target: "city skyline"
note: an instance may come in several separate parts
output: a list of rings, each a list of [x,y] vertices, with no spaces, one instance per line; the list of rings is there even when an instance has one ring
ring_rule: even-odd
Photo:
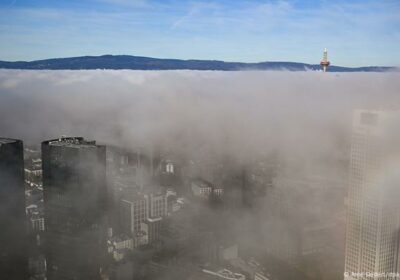
[[[96,0],[2,0],[0,4],[0,208],[0,277],[13,280],[391,280],[400,279],[400,57],[397,49],[400,44],[400,0]]]
[[[238,1],[233,3],[226,1],[149,1],[145,0],[129,1],[119,0],[51,1],[21,1],[11,0],[0,3],[0,39],[3,43],[0,53],[0,59],[12,61],[88,55],[122,54],[165,58],[188,59],[214,59],[228,61],[257,62],[262,61],[292,61],[318,64],[321,58],[321,52],[326,47],[334,64],[345,66],[365,66],[369,65],[400,66],[400,61],[397,55],[396,45],[400,44],[400,3],[396,1],[336,1],[332,3],[324,1]]]

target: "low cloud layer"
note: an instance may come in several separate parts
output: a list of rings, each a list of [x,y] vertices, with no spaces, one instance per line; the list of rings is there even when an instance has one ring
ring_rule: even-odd
[[[138,71],[11,71],[1,70],[0,75],[0,131],[2,136],[20,138],[30,145],[46,139],[67,135],[80,135],[106,143],[135,147],[162,147],[184,153],[195,153],[230,154],[240,158],[275,150],[294,154],[299,153],[314,156],[322,156],[330,153],[337,145],[342,144],[341,137],[351,128],[352,110],[358,108],[380,109],[385,108],[397,108],[400,103],[400,75],[396,73],[348,73],[338,74],[328,73],[256,72]]]

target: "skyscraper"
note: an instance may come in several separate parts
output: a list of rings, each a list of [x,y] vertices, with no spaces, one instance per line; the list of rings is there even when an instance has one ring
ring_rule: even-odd
[[[400,175],[398,171],[400,166],[399,116],[399,112],[371,111],[359,110],[354,113],[351,153],[346,234],[345,279],[394,279],[392,273],[398,273],[399,243],[399,222]]]
[[[26,227],[25,204],[24,179],[23,141],[4,138],[0,138],[0,223],[1,227],[0,232],[0,279],[27,279],[28,268],[28,263],[26,243]]]
[[[106,172],[106,151],[105,146],[96,145],[95,141],[88,141],[80,137],[63,138],[42,142],[43,179],[46,234],[45,247],[46,254],[48,279],[99,279],[106,251],[106,236],[107,230],[105,220],[107,201]]]

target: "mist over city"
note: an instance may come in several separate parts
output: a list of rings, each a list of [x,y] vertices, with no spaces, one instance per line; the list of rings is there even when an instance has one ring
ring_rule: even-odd
[[[109,247],[116,238],[132,238],[133,245],[128,246],[121,259],[108,260],[107,272],[118,279],[203,279],[198,271],[227,266],[250,276],[259,270],[268,279],[337,279],[343,274],[346,206],[354,110],[360,109],[381,111],[393,109],[399,102],[400,79],[398,73],[342,73],[267,71],[216,72],[212,71],[35,71],[1,70],[0,75],[1,133],[24,141],[28,174],[33,173],[42,141],[50,139],[61,142],[75,136],[92,139],[107,147],[108,193],[113,199],[112,206],[102,209],[101,218],[107,220]],[[204,235],[193,235],[191,226],[180,233],[186,238],[194,238],[200,247],[184,246],[175,239],[174,248],[181,248],[182,252],[171,252],[163,230],[159,229],[154,240],[145,242],[136,240],[141,228],[126,231],[120,203],[132,196],[132,191],[139,202],[141,193],[167,194],[166,212],[162,214],[164,227],[172,227],[176,215],[203,224],[198,231]],[[27,201],[31,201],[37,213],[44,199],[29,193],[42,188],[40,178],[30,178]],[[160,275],[138,260],[138,251],[145,255],[148,263],[169,264]],[[207,246],[213,247],[208,254],[192,254]],[[81,200],[75,194],[75,208],[78,201],[85,206],[90,196]],[[214,196],[207,193],[207,186],[222,193]],[[39,228],[33,228],[31,234],[43,237]],[[94,187],[92,195],[98,191]],[[36,251],[35,256],[43,256]]]

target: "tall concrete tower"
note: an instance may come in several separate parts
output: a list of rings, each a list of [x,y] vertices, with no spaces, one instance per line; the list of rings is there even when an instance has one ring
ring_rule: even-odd
[[[19,140],[4,138],[0,138],[0,223],[1,227],[0,234],[0,279],[18,279],[16,280],[28,279],[28,269],[26,221],[25,208],[24,170],[23,151],[23,143]]]
[[[398,126],[400,122],[400,112],[374,111],[359,110],[354,112],[352,138],[347,215],[345,265],[345,279],[397,279],[389,277],[391,273],[398,273],[399,257],[400,199],[400,175],[398,171],[400,164],[400,152]]]
[[[320,63],[321,67],[322,65],[323,71],[323,72],[327,72],[327,69],[330,64],[330,62],[328,60],[328,55],[326,47],[324,50],[323,57]]]
[[[46,235],[45,249],[47,264],[47,279],[51,280],[56,279],[74,280],[95,279],[100,279],[106,251],[106,237],[107,231],[105,220],[107,198],[106,173],[106,146],[96,145],[95,141],[88,141],[80,137],[61,137],[63,138],[42,142],[43,179]]]

